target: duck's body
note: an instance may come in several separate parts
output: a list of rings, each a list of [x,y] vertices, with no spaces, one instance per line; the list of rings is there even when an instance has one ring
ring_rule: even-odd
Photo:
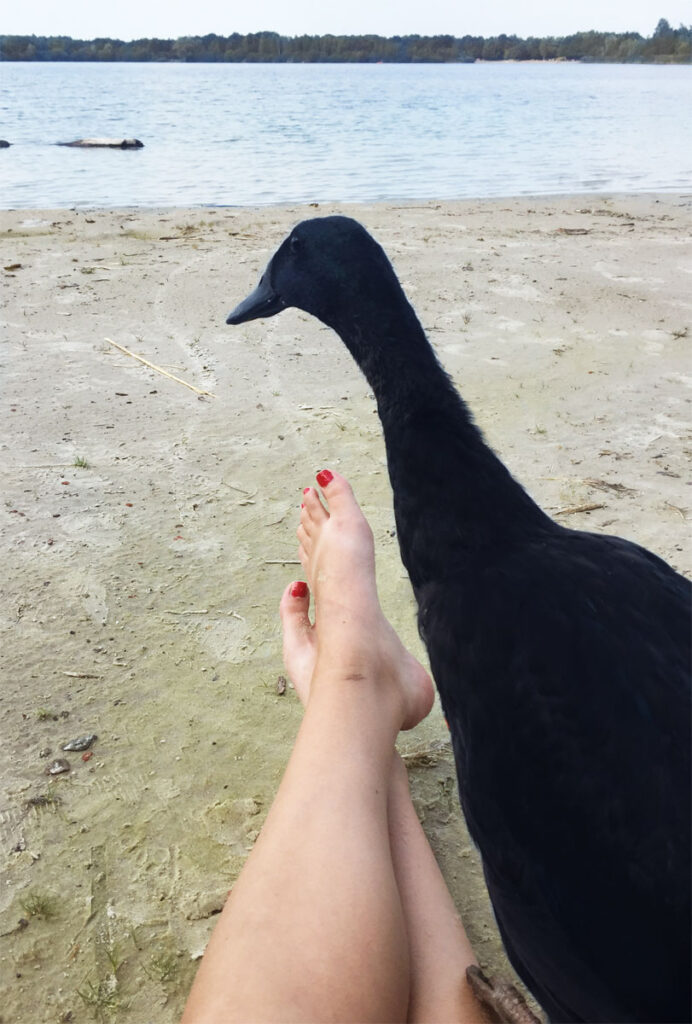
[[[489,449],[434,354],[381,249],[359,225],[345,218],[324,218],[299,225],[273,258],[256,292],[228,318],[233,324],[295,305],[317,316],[339,333],[373,386],[384,430],[400,548],[418,601],[420,626],[452,736],[462,804],[472,836],[481,850],[487,883],[508,954],[519,974],[554,1021],[689,1021],[690,1015],[690,585],[661,559],[626,540],[566,530],[543,513]]]

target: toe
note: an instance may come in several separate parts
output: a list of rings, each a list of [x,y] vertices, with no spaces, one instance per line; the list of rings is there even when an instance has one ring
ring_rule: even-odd
[[[348,481],[339,474],[328,470],[324,470],[316,475],[328,504],[328,515],[336,525],[337,529],[342,530],[346,529],[357,546],[367,542],[368,548],[372,548],[373,540],[372,532],[368,523]],[[325,474],[329,477],[327,481]]]
[[[312,547],[312,539],[309,531],[301,521],[296,531],[296,535],[298,539],[301,550],[302,549],[306,556],[308,556]]]
[[[309,555],[302,541],[300,541],[298,551],[298,558],[308,578],[310,578],[309,565]]]
[[[297,694],[303,705],[307,704],[316,651],[314,629],[310,622],[308,611],[310,600],[309,590],[305,583],[293,582],[287,587],[282,597],[279,608],[283,634],[283,658],[285,667]]]
[[[301,581],[295,581],[288,585],[282,596],[279,608],[285,639],[293,637],[301,639],[310,624],[308,612],[310,601],[310,592],[307,584]]]
[[[343,476],[327,469],[319,472],[316,476],[317,481],[329,505],[329,514],[342,512],[347,513],[360,509],[350,484]]]
[[[323,505],[315,488],[310,487],[304,489],[300,518],[301,522],[308,530],[313,526],[319,526],[328,519],[328,514]]]

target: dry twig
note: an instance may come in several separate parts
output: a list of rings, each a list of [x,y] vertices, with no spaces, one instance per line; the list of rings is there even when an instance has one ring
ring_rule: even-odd
[[[554,515],[569,515],[579,513],[585,513],[604,508],[607,506],[602,503],[588,503],[580,505],[564,508],[557,511]]]
[[[466,970],[466,976],[469,984],[477,998],[488,1012],[491,1019],[504,1024],[541,1024],[540,1018],[535,1015],[528,1005],[524,997],[515,986],[504,979],[490,980],[477,965],[471,965]]]
[[[682,519],[686,521],[688,517],[687,514],[687,509],[683,508],[665,500],[664,505],[671,509],[675,511],[680,515]]]
[[[105,338],[106,341],[127,355],[139,361],[148,367],[165,376],[183,385],[198,394],[210,397],[216,397],[211,393],[201,389],[172,374],[160,367],[152,363],[143,357],[127,349],[109,338]]]
[[[621,494],[633,495],[637,493],[635,489],[626,486],[620,483],[592,478],[585,478],[584,483],[593,488],[602,490],[611,491]]]
[[[164,609],[164,612],[168,614],[184,616],[185,615],[204,615],[208,614],[208,609],[201,609],[197,610],[193,609],[189,610],[184,610]]]

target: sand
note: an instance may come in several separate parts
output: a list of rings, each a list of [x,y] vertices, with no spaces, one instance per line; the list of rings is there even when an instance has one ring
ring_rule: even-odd
[[[2,212],[2,475],[1,734],[0,1018],[5,1022],[86,1021],[99,1012],[134,1023],[176,1021],[216,916],[263,822],[301,718],[295,694],[276,692],[282,670],[277,602],[285,583],[300,576],[294,535],[301,490],[323,466],[336,467],[351,480],[375,531],[382,605],[405,641],[423,659],[411,590],[399,558],[380,426],[368,386],[336,336],[300,311],[230,329],[224,316],[252,287],[276,245],[295,221],[339,208],[306,208]],[[692,327],[692,197],[666,195],[342,207],[372,230],[388,251],[433,344],[496,450],[539,502],[567,525],[628,536],[689,572],[689,340]],[[461,821],[446,730],[439,710],[400,742],[403,752],[428,752],[410,767],[415,801],[483,965],[506,971],[475,854]],[[122,353],[104,340],[111,339],[205,391],[201,396]],[[59,746],[86,732],[99,734],[89,761]],[[63,755],[71,772],[49,778],[45,766]],[[276,957],[291,956],[277,934]]]

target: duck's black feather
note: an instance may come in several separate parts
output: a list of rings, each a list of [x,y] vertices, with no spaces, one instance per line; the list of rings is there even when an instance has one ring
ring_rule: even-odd
[[[554,1020],[617,1021],[684,1020],[689,1015],[690,949],[689,883],[690,858],[689,823],[690,733],[688,696],[689,594],[686,582],[648,552],[619,539],[556,529],[547,537],[505,553],[497,563],[471,566],[470,580],[429,582],[417,591],[421,627],[453,739],[462,803],[470,830],[481,851],[490,895],[514,966]]]
[[[384,430],[400,548],[418,602],[420,627],[451,733],[464,812],[483,859],[486,880],[508,956],[553,1021],[690,1021],[690,655],[691,592],[689,583],[657,556],[623,539],[567,530],[544,514],[485,443],[462,400],[437,361],[383,251],[356,222],[336,216],[302,223],[279,249],[264,274],[254,313],[252,296],[229,319],[229,323],[264,315],[261,307],[297,305],[338,331],[374,389]]]

